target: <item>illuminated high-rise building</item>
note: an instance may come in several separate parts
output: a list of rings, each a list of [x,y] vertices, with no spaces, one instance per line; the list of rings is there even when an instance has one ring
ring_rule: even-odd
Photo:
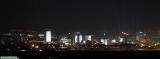
[[[75,35],[75,36],[74,40],[76,44],[78,41],[78,35]]]
[[[46,32],[46,42],[51,42],[51,31],[49,30],[47,31]]]
[[[90,35],[85,35],[85,40],[91,41],[92,40],[92,36]]]
[[[75,43],[81,43],[83,39],[83,35],[78,32],[77,32],[74,39]]]
[[[81,43],[83,39],[83,36],[81,35],[79,35],[79,42]]]

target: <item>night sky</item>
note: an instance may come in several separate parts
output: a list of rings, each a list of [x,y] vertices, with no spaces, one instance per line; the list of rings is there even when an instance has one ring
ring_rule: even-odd
[[[159,28],[160,26],[160,1],[154,0],[7,0],[3,1],[1,1],[1,15],[0,19],[1,19],[0,23],[1,28],[28,28],[26,29],[35,28],[40,28],[44,26],[48,26],[55,27],[53,28],[57,31],[135,31],[147,29]]]

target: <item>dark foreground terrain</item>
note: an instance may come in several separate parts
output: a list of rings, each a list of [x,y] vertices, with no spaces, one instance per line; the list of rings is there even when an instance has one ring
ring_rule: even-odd
[[[54,51],[42,51],[40,52],[36,51],[38,52],[33,51],[35,52],[31,51],[15,52],[11,51],[7,52],[8,51],[4,51],[2,52],[1,50],[0,55],[3,56],[17,56],[21,59],[90,59],[94,58],[99,59],[121,59],[126,58],[124,59],[139,58],[137,59],[142,58],[148,58],[150,57],[158,59],[156,58],[158,57],[159,59],[160,55],[160,52],[158,51],[62,51],[58,52]]]

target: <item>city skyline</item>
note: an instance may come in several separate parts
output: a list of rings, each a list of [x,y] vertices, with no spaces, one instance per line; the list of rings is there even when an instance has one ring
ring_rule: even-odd
[[[142,57],[155,56],[159,58],[160,54],[160,14],[160,0],[103,0],[2,0],[0,4],[1,5],[0,22],[0,59],[4,59],[8,58],[15,59],[73,59],[87,59],[98,58],[96,59],[105,58],[109,59],[112,58],[130,58],[135,57],[135,59]]]

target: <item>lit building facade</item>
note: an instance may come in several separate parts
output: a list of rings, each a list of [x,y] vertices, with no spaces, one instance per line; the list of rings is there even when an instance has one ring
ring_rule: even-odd
[[[49,30],[47,31],[46,32],[46,42],[51,42],[51,31]]]
[[[92,40],[92,36],[90,35],[85,35],[85,40],[91,41]]]
[[[75,43],[81,43],[83,39],[83,35],[81,34],[79,33],[81,32],[76,32],[74,38]]]

